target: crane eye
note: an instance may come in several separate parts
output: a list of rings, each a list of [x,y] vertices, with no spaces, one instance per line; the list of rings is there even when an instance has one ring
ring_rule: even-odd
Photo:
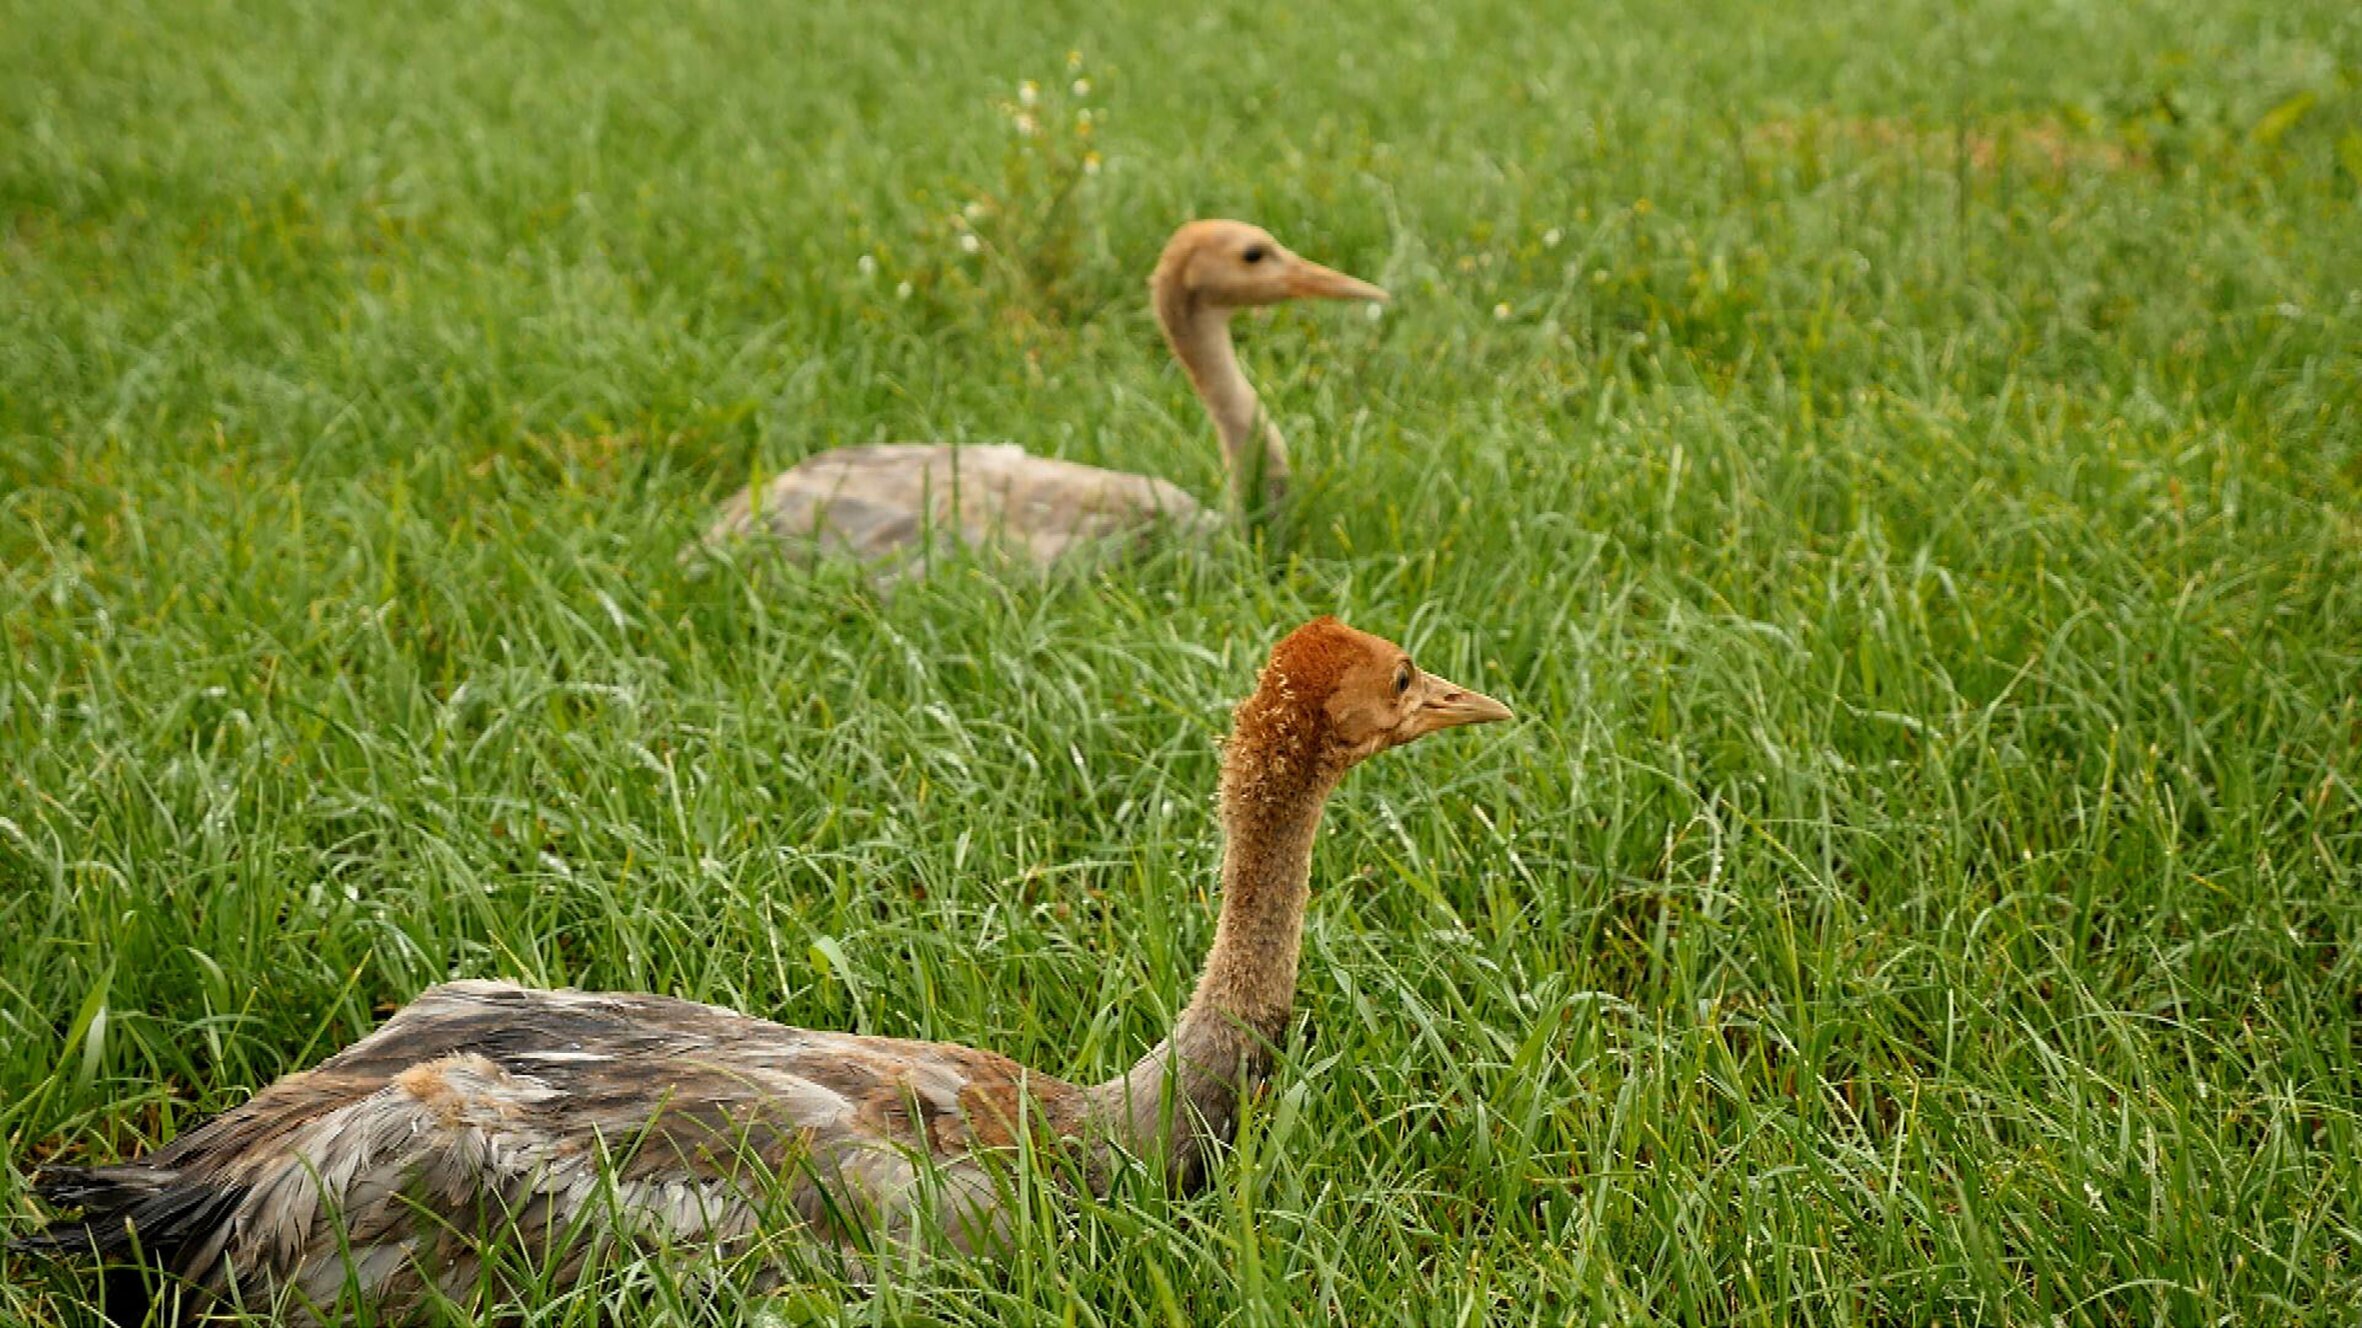
[[[1249,264],[1260,263],[1267,256],[1267,251],[1261,245],[1253,245],[1244,250],[1242,255],[1243,261]]]
[[[1415,673],[1414,666],[1407,660],[1399,665],[1394,681],[1394,689],[1398,695],[1407,693]]]

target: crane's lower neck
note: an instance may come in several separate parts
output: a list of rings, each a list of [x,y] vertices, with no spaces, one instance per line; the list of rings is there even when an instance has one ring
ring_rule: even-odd
[[[1312,795],[1299,804],[1259,804],[1241,808],[1241,796],[1228,792],[1225,799],[1226,843],[1215,940],[1181,1025],[1221,1025],[1260,1049],[1251,1059],[1258,1072],[1269,1064],[1268,1047],[1284,1032],[1295,994],[1312,850],[1322,812],[1322,799]]]
[[[1263,411],[1258,396],[1240,369],[1230,331],[1232,310],[1207,306],[1181,293],[1159,292],[1155,308],[1168,341],[1208,412],[1221,441],[1227,482],[1233,502],[1243,511],[1276,503],[1285,493],[1290,474],[1284,438]]]
[[[1226,776],[1222,799],[1226,838],[1216,935],[1193,995],[1168,1037],[1122,1077],[1094,1089],[1118,1139],[1135,1152],[1157,1156],[1176,1183],[1191,1185],[1203,1176],[1207,1146],[1234,1135],[1239,1101],[1268,1075],[1291,1012],[1296,987],[1312,851],[1331,779],[1314,779],[1297,791],[1281,792]]]

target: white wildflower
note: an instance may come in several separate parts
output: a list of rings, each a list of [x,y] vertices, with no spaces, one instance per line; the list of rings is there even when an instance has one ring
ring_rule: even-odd
[[[1028,107],[1034,106],[1038,102],[1040,89],[1037,83],[1031,80],[1026,80],[1021,83],[1018,90],[1018,98],[1020,105]]]
[[[1563,238],[1560,229],[1554,227],[1547,230],[1542,237],[1542,242],[1546,248],[1555,248]]]
[[[1512,308],[1506,301],[1494,305],[1493,316],[1498,321],[1507,321],[1512,315]]]
[[[1026,137],[1034,136],[1038,130],[1038,124],[1034,116],[1029,113],[1020,112],[1013,119],[1013,125],[1017,133]]]
[[[1102,157],[1096,152],[1085,153],[1082,163],[1082,169],[1086,175],[1097,175],[1102,169]]]
[[[862,254],[857,258],[856,267],[859,274],[865,281],[874,277],[877,269],[876,259],[871,254]]]
[[[962,216],[969,221],[973,221],[982,217],[987,209],[982,201],[971,201],[962,207]]]
[[[902,281],[896,286],[895,293],[897,300],[908,300],[913,295],[913,285],[908,281]]]
[[[982,245],[979,237],[972,233],[963,233],[959,238],[958,243],[961,250],[965,253],[973,255],[980,252]]]
[[[1086,97],[1090,94],[1092,86],[1089,78],[1076,78],[1071,85],[1071,91],[1075,97]]]

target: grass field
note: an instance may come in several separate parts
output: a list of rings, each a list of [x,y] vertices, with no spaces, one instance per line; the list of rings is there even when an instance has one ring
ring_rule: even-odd
[[[1512,703],[1521,723],[1423,743],[1354,777],[1320,847],[1295,1048],[1214,1192],[1185,1200],[1143,1186],[1027,1232],[1010,1267],[950,1266],[868,1297],[819,1283],[772,1305],[786,1320],[1062,1324],[2351,1322],[2362,1288],[2362,14],[2339,2],[1654,5],[1380,0],[1330,7],[587,0],[577,5],[0,0],[0,1211],[21,1231],[38,1163],[129,1154],[322,1055],[434,981],[479,975],[687,994],[802,1023],[979,1043],[1074,1079],[1109,1075],[1161,1034],[1211,934],[1215,738],[1279,632],[1331,610]],[[710,501],[819,447],[906,437],[1000,439],[1218,490],[1212,435],[1156,339],[1140,283],[1167,231],[1190,215],[1238,215],[1397,293],[1394,307],[1288,309],[1245,328],[1246,358],[1295,445],[1303,485],[1288,523],[1245,540],[1046,581],[969,565],[881,600],[849,578],[676,567]],[[526,1321],[741,1322],[763,1307],[656,1265]],[[0,1321],[70,1320],[76,1280],[11,1258]]]

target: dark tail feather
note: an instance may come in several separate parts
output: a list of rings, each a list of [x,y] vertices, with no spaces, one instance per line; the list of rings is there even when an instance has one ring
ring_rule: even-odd
[[[67,1258],[90,1255],[100,1263],[103,1309],[113,1323],[135,1325],[145,1321],[152,1303],[171,1281],[207,1272],[182,1266],[187,1248],[202,1241],[231,1216],[243,1195],[243,1187],[220,1187],[170,1171],[132,1165],[84,1169],[55,1167],[34,1178],[34,1192],[54,1207],[79,1211],[77,1216],[58,1218],[42,1230],[8,1241],[9,1249],[26,1254]]]

